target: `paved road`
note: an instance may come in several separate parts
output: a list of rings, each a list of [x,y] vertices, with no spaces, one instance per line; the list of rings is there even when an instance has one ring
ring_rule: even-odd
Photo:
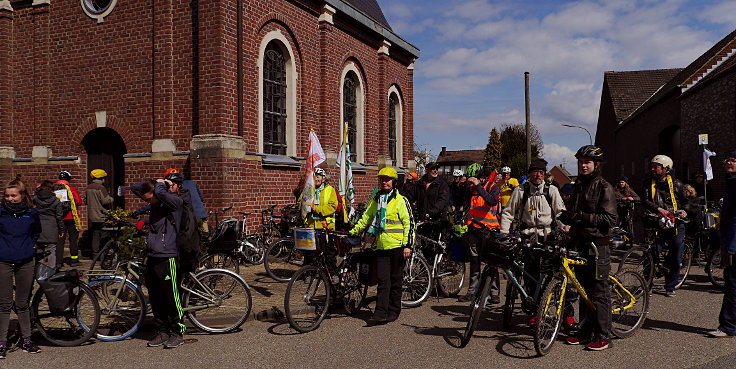
[[[601,352],[587,352],[576,346],[566,346],[559,340],[547,357],[535,357],[530,328],[523,323],[527,319],[519,315],[511,332],[503,332],[500,322],[500,306],[483,315],[475,336],[465,349],[453,348],[457,336],[467,322],[468,306],[451,299],[432,299],[420,307],[403,311],[398,321],[385,326],[367,327],[364,320],[371,315],[367,309],[355,319],[336,314],[327,319],[317,331],[307,334],[295,334],[283,320],[260,321],[251,318],[239,332],[223,335],[187,334],[188,344],[174,350],[144,347],[151,333],[150,328],[129,340],[111,343],[95,342],[80,347],[66,348],[43,346],[42,354],[32,355],[17,351],[9,353],[8,359],[0,362],[0,367],[17,368],[48,368],[51,362],[56,367],[103,368],[214,368],[266,367],[302,368],[306,367],[365,368],[383,367],[404,368],[492,367],[497,368],[662,368],[721,367],[732,366],[736,358],[736,339],[711,339],[704,337],[704,333],[715,327],[722,295],[709,285],[701,267],[694,267],[694,274],[673,299],[656,294],[652,296],[649,317],[642,330],[627,340],[614,340],[614,348]],[[253,287],[254,303],[258,310],[282,303],[283,284],[270,283],[253,269],[244,273]]]

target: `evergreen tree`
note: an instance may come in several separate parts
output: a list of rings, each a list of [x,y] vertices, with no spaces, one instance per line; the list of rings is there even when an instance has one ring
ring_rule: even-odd
[[[488,143],[485,149],[484,159],[483,166],[492,170],[495,169],[499,169],[501,166],[501,160],[503,147],[500,135],[497,129],[493,128],[490,133]]]
[[[502,124],[500,138],[502,145],[501,160],[502,166],[509,166],[512,171],[512,176],[518,178],[526,174],[528,168],[526,166],[526,130],[524,124]],[[531,127],[531,149],[532,159],[538,158],[543,147],[541,136],[536,128],[533,124]]]

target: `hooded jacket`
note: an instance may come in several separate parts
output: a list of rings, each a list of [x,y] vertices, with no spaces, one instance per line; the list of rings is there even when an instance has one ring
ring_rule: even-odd
[[[612,185],[603,179],[598,170],[587,176],[579,176],[578,180],[576,181],[571,199],[571,212],[578,221],[572,225],[570,232],[573,238],[585,242],[600,238],[606,238],[610,236],[610,229],[616,224],[618,219],[617,212],[617,206],[614,189]]]
[[[21,263],[31,259],[34,255],[34,246],[40,235],[41,229],[41,225],[38,211],[34,208],[26,209],[21,212],[15,213],[5,207],[5,201],[2,201],[2,205],[0,205],[0,261],[12,263]]]
[[[176,194],[169,191],[164,183],[160,182],[155,184],[154,195],[160,202],[151,205],[150,218],[150,228],[147,240],[148,252],[148,257],[157,257],[162,258],[177,257],[179,254],[177,244],[177,228],[176,224],[180,224],[183,211],[183,199]],[[142,197],[141,189],[143,182],[135,184],[131,187],[131,191],[138,196]]]
[[[42,232],[37,242],[42,243],[56,243],[59,238],[59,234],[66,232],[64,224],[64,215],[63,207],[61,203],[52,191],[46,190],[37,190],[34,196],[33,201],[39,214]]]

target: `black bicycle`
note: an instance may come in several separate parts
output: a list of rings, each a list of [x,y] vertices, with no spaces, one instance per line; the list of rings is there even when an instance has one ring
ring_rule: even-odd
[[[346,232],[323,231],[326,247],[335,247],[341,261],[336,267],[330,262],[328,254],[323,250],[318,250],[318,256],[315,264],[305,265],[296,272],[290,280],[286,290],[284,301],[285,313],[291,327],[300,332],[304,333],[317,329],[326,316],[332,303],[341,302],[348,315],[355,315],[363,306],[368,286],[362,282],[359,273],[360,264],[364,257],[362,248],[357,252],[352,252],[352,248],[361,246],[361,238],[356,236],[338,237],[338,235],[347,236]]]

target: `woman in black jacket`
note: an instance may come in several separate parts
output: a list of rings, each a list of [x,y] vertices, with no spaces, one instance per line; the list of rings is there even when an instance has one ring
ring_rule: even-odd
[[[46,258],[45,264],[53,268],[60,268],[63,260],[57,260],[55,252],[58,240],[62,237],[65,232],[65,227],[63,219],[66,214],[61,203],[53,191],[54,183],[48,180],[44,180],[37,188],[34,195],[33,201],[39,213],[40,217],[42,231],[40,237],[37,242],[37,246],[42,250],[50,253]]]
[[[575,345],[586,344],[587,349],[597,351],[604,350],[610,347],[611,331],[611,311],[609,295],[610,251],[610,230],[617,222],[616,198],[613,186],[601,177],[602,150],[595,145],[582,146],[575,155],[578,160],[579,176],[575,184],[571,201],[571,209],[561,214],[560,221],[571,226],[570,232],[574,247],[588,259],[588,265],[576,269],[576,275],[595,306],[596,310],[590,310],[581,300],[580,315],[585,317],[585,322],[574,336],[569,336],[566,343]],[[595,250],[591,244],[596,245]]]

